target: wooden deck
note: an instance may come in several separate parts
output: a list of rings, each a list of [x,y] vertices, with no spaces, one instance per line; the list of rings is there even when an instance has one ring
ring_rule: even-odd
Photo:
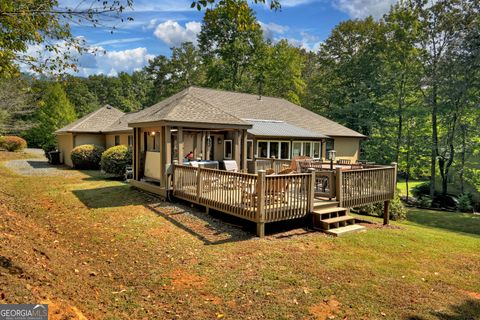
[[[178,198],[248,220],[257,223],[257,235],[263,236],[265,223],[301,218],[314,213],[315,208],[322,202],[329,204],[329,200],[335,200],[332,212],[339,211],[334,207],[349,208],[379,202],[389,201],[394,195],[396,180],[396,166],[380,166],[355,169],[339,167],[334,171],[322,168],[316,169],[311,169],[306,173],[279,175],[266,175],[262,169],[256,174],[227,172],[219,170],[175,165],[173,177],[173,195]],[[323,221],[321,225],[330,225],[330,221]]]

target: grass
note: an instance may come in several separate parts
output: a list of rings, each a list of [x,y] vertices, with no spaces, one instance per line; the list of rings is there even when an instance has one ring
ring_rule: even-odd
[[[366,232],[338,238],[298,229],[258,239],[236,225],[253,227],[241,221],[226,219],[220,221],[185,205],[163,203],[118,181],[103,180],[98,172],[82,172],[64,177],[37,177],[21,176],[0,166],[0,275],[0,303],[26,303],[49,302],[52,319],[80,318],[97,319],[316,319],[429,319],[478,319],[480,314],[480,216],[420,210],[410,210],[407,220],[385,229],[376,224]],[[0,153],[0,161],[15,158],[10,154]]]
[[[397,188],[398,188],[400,192],[400,196],[406,196],[407,190],[407,188],[405,180],[399,180],[397,184]],[[427,181],[411,180],[409,182],[409,195],[411,198],[412,194],[412,189],[418,185],[423,183]]]

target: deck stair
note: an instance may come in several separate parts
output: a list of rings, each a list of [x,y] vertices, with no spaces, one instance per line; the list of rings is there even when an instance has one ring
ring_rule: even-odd
[[[349,209],[347,208],[340,207],[338,201],[316,201],[314,204],[314,209],[312,213],[314,228],[335,236],[339,236],[345,234],[365,230],[365,227],[355,224],[355,218],[349,215]]]

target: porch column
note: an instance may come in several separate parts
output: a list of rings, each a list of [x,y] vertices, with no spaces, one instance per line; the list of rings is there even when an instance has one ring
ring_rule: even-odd
[[[178,127],[178,151],[179,155],[178,158],[178,162],[179,164],[183,164],[183,160],[185,155],[184,152],[184,140],[183,127]]]
[[[212,147],[212,143],[210,133],[208,130],[206,133],[206,151],[204,157],[205,160],[210,160],[210,152]]]
[[[202,131],[201,136],[201,151],[202,157],[201,155],[201,160],[205,160],[206,158],[206,135],[205,131]]]
[[[241,159],[242,157],[241,167],[242,171],[247,172],[248,172],[248,167],[247,156],[248,152],[247,145],[247,130],[243,130],[242,133],[242,146]]]
[[[241,141],[240,137],[239,130],[236,130],[234,133],[233,146],[233,151],[234,159],[239,166],[241,162],[241,156],[240,152],[241,148]]]
[[[165,173],[166,166],[172,162],[171,159],[171,130],[170,132],[171,127],[169,126],[165,126],[160,129],[161,135],[161,147],[160,145],[161,151],[161,166],[160,170],[161,176],[164,176],[164,179],[161,179],[161,186],[165,187],[166,189],[168,182],[168,181],[167,177]]]
[[[139,155],[140,147],[139,143],[140,141],[138,137],[139,135],[139,128],[133,128],[133,165],[132,163],[133,169],[133,180],[139,180]]]

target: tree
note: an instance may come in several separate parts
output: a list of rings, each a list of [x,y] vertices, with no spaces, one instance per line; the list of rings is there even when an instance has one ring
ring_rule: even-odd
[[[153,88],[150,99],[151,105],[166,97],[170,96],[192,85],[202,85],[204,82],[205,72],[202,60],[199,52],[192,43],[188,42],[177,48],[172,48],[172,55],[170,59],[162,55],[156,57],[148,63],[150,64],[144,68],[145,72],[151,80],[153,84]]]
[[[17,78],[13,79],[5,79],[0,82],[0,134],[18,135],[31,128],[33,124],[31,118],[35,111],[35,107],[32,101],[32,93],[27,81],[21,78]]]
[[[231,0],[225,2],[221,1],[214,9],[207,9],[203,20],[201,32],[198,37],[199,47],[202,57],[207,69],[207,78],[206,82],[208,86],[226,89],[234,91],[241,88],[246,77],[246,71],[253,62],[256,50],[263,44],[263,35],[254,13],[248,6],[245,0]],[[245,16],[240,17],[232,14],[228,5],[234,3],[239,6],[245,6],[247,11]],[[242,28],[242,23],[247,23],[251,28]]]
[[[39,102],[36,116],[38,124],[36,127],[32,128],[29,134],[31,140],[39,146],[50,145],[54,143],[54,132],[59,129],[72,122],[76,119],[75,109],[68,99],[67,96],[60,83],[47,84],[45,91]]]
[[[264,90],[265,94],[274,96],[284,98],[296,104],[301,104],[300,98],[302,95],[306,84],[302,78],[302,72],[304,64],[304,60],[300,49],[297,48],[290,45],[287,40],[282,40],[270,48],[268,57],[263,59],[267,59],[269,63],[265,71],[265,81]]]
[[[86,83],[86,79],[75,77],[70,76],[65,79],[64,85],[65,91],[70,102],[71,102],[75,109],[76,114],[78,117],[82,117],[87,114],[101,107],[95,94],[90,91]]]
[[[252,29],[259,28],[258,24],[251,20],[251,10],[246,1],[230,0],[194,0],[191,5],[192,9],[196,7],[199,11],[200,10],[210,4],[216,4],[217,7],[224,7],[228,13],[229,17],[236,20],[239,28],[243,30],[248,29]],[[270,8],[275,11],[281,8],[280,0],[253,0],[253,3],[265,4],[268,3]]]
[[[29,67],[34,71],[39,73],[61,71],[68,68],[75,68],[75,63],[71,61],[75,55],[89,50],[80,39],[73,36],[70,31],[70,23],[80,24],[85,23],[96,26],[105,22],[118,20],[122,19],[121,15],[125,8],[132,6],[132,0],[107,0],[100,2],[95,0],[85,1],[79,1],[77,6],[70,8],[60,8],[57,0],[2,0],[0,4],[0,40],[2,51],[0,58],[0,78],[11,77],[19,74],[19,63],[23,64]],[[44,54],[38,58],[30,49],[35,47],[39,48]]]

